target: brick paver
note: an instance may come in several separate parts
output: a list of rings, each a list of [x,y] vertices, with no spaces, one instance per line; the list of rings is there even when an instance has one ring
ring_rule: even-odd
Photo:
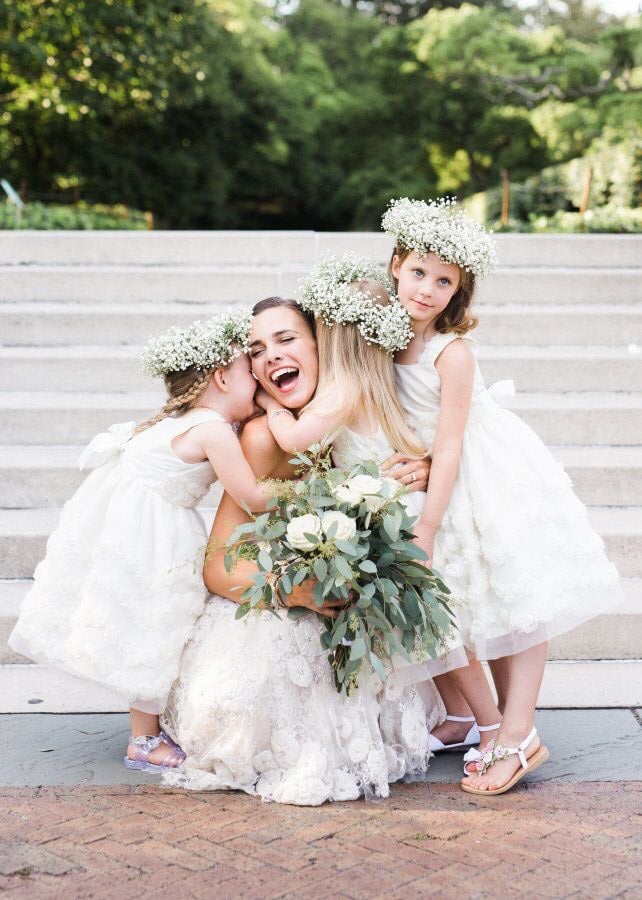
[[[350,802],[311,809],[268,804],[236,793],[192,794],[150,786],[122,787],[0,788],[0,892],[11,898],[131,898],[146,894],[155,898],[336,898],[411,898],[427,896],[451,898],[589,898],[642,897],[642,783],[558,783],[550,782],[524,786],[504,797],[481,799],[464,794],[455,785],[433,784],[399,785],[385,803]]]

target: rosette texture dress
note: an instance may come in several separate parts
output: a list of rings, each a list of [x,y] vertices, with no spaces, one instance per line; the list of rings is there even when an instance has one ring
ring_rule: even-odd
[[[604,612],[623,601],[617,569],[606,558],[602,540],[591,527],[586,509],[573,492],[570,478],[533,431],[516,414],[498,405],[497,398],[514,392],[512,382],[500,382],[487,390],[477,365],[469,415],[465,431],[458,476],[434,546],[434,563],[453,594],[463,643],[481,660],[509,656],[557,636]],[[415,365],[395,365],[399,398],[411,425],[429,448],[436,437],[440,406],[440,378],[434,364],[443,350],[458,334],[435,334]],[[474,350],[477,342],[466,335],[462,338]]]
[[[392,673],[385,684],[364,665],[358,689],[349,696],[336,691],[326,651],[321,648],[320,635],[326,628],[312,611],[293,621],[284,611],[279,618],[269,612],[257,612],[235,620],[238,604],[213,594],[184,652],[180,674],[171,692],[161,724],[189,755],[182,768],[165,773],[163,783],[195,790],[239,789],[268,801],[313,806],[328,801],[354,800],[361,796],[388,797],[390,783],[402,779],[425,778],[429,757],[428,734],[443,717],[444,709],[424,666],[411,666]],[[335,443],[337,465],[351,465],[366,458],[386,459],[393,452],[380,433],[373,440],[342,430]]]
[[[39,663],[52,665],[111,688],[136,709],[159,714],[178,671],[181,653],[207,596],[201,572],[208,533],[196,507],[216,477],[209,462],[188,465],[172,451],[172,439],[203,422],[216,421],[229,428],[217,412],[198,408],[178,418],[166,418],[134,436],[135,422],[116,425],[93,439],[80,458],[81,467],[97,466],[63,508],[59,525],[49,538],[45,558],[36,568],[33,587],[26,597],[9,643],[13,649]]]

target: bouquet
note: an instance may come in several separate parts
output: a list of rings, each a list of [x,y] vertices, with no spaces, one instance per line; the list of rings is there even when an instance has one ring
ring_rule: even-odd
[[[320,607],[327,598],[346,600],[336,619],[324,618],[326,629],[321,635],[322,646],[328,650],[337,690],[349,692],[358,686],[362,665],[366,659],[384,682],[387,676],[385,661],[395,653],[415,663],[441,654],[454,621],[447,600],[449,591],[438,574],[422,563],[426,555],[413,541],[412,528],[415,520],[400,501],[405,489],[392,478],[380,478],[377,464],[365,462],[347,471],[332,467],[328,450],[317,446],[291,460],[302,480],[272,482],[274,496],[265,512],[238,527],[228,541],[225,563],[228,573],[238,558],[255,560],[259,569],[250,588],[243,593],[236,618],[241,618],[257,607],[279,615],[292,588],[307,579],[315,580],[313,596]],[[307,608],[289,608],[289,616],[305,615]]]

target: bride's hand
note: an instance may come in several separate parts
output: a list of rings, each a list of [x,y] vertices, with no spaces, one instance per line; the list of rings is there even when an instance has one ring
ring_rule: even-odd
[[[316,602],[313,596],[313,591],[316,580],[306,580],[301,584],[294,587],[292,593],[282,598],[283,603],[288,607],[304,607],[324,617],[335,618],[337,617],[341,609],[345,604],[345,600],[326,600],[323,606],[319,606]]]
[[[381,475],[390,477],[409,487],[411,491],[424,491],[428,490],[428,484],[431,462],[429,457],[417,460],[407,457],[400,453],[396,453],[381,465]]]

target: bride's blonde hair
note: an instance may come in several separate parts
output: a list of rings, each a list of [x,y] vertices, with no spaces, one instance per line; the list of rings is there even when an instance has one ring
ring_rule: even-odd
[[[379,423],[395,450],[409,457],[422,458],[428,453],[409,426],[397,397],[392,356],[380,346],[366,341],[356,323],[327,325],[319,316],[315,323],[319,361],[319,380],[315,396],[306,409],[322,415],[341,415],[339,425],[348,427],[359,415],[365,413],[370,420]],[[390,296],[383,286],[376,281],[363,280],[352,283],[351,288],[355,293],[370,295],[374,303],[384,306],[390,305]]]

